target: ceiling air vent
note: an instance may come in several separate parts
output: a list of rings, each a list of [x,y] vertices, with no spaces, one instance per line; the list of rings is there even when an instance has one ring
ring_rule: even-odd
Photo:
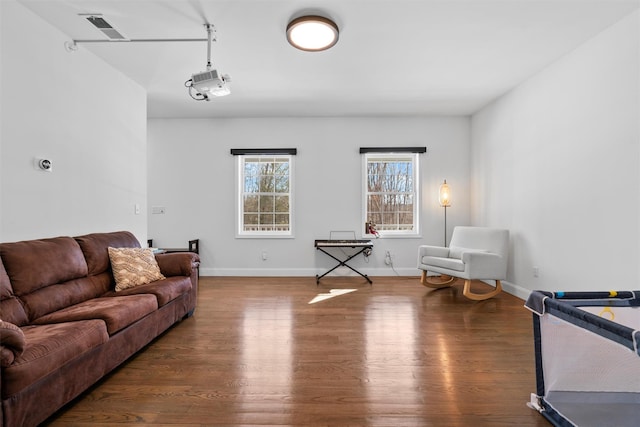
[[[111,40],[126,40],[127,38],[125,37],[115,29],[114,29],[112,25],[108,23],[105,19],[98,15],[91,15],[86,17],[87,20],[97,28]]]

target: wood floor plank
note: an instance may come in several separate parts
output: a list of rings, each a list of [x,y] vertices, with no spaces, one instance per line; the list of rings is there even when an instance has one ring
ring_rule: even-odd
[[[523,307],[523,301],[505,293],[486,301],[470,301],[462,295],[462,282],[444,290],[421,287],[418,277],[375,277],[371,286],[363,278],[327,276],[317,287],[314,278],[201,277],[197,310],[194,316],[182,321],[47,422],[51,426],[120,426],[125,425],[186,426],[548,426],[544,418],[526,406],[530,393],[536,390],[531,314]],[[356,291],[309,305],[315,296],[333,289],[356,289]]]

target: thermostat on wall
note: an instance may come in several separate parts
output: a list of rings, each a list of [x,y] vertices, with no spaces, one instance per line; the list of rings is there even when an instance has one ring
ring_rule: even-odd
[[[37,162],[38,167],[42,170],[45,171],[52,171],[52,161],[48,159],[38,159]]]

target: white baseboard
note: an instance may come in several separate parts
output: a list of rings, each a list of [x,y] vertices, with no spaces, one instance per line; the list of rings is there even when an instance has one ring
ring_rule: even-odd
[[[501,281],[503,291],[519,298],[526,301],[532,291],[514,284],[505,280]],[[495,282],[487,280],[483,282],[495,287]]]
[[[522,287],[506,281],[502,281],[503,290],[508,293],[517,297],[525,301],[527,300],[532,291],[528,289]]]

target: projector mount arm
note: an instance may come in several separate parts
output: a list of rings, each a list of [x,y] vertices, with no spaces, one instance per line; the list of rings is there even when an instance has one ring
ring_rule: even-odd
[[[192,75],[192,78],[186,81],[185,84],[192,99],[200,101],[205,100],[210,101],[212,96],[224,96],[230,93],[227,83],[230,79],[228,75],[223,75],[216,70],[212,69],[211,56],[211,42],[216,41],[215,34],[215,29],[212,25],[207,23],[205,26],[207,33],[207,58],[206,71],[198,73]]]
[[[211,62],[211,47],[212,41],[216,41],[214,33],[215,33],[215,27],[211,24],[207,23],[203,25],[206,27],[207,35],[207,60],[206,69],[210,71],[212,67]],[[190,96],[195,100],[201,101],[204,100],[209,101],[209,97],[206,95],[193,90],[193,79],[190,79],[185,82],[185,87],[187,87]]]
[[[212,70],[211,57],[211,43],[216,40],[215,34],[216,30],[212,24],[206,23],[205,26],[207,33],[207,39],[202,39],[188,38],[182,39],[163,39],[159,38],[155,39],[130,39],[126,38],[114,39],[88,39],[74,40],[65,42],[66,51],[73,52],[78,49],[78,44],[103,43],[160,42],[198,42],[207,41],[207,59],[206,70],[216,74],[218,80],[221,87],[215,93],[211,92],[210,95],[219,96],[223,96],[229,94],[229,90],[225,86],[227,82],[231,81],[230,76],[219,74],[216,70]],[[194,86],[194,82],[193,77],[184,83],[189,91],[189,95],[196,100],[209,100],[210,96],[205,93],[201,93]]]
[[[207,23],[205,26],[207,33],[207,70],[210,70],[212,66],[211,65],[211,45],[212,41],[216,41],[214,33],[215,29],[212,25]]]

